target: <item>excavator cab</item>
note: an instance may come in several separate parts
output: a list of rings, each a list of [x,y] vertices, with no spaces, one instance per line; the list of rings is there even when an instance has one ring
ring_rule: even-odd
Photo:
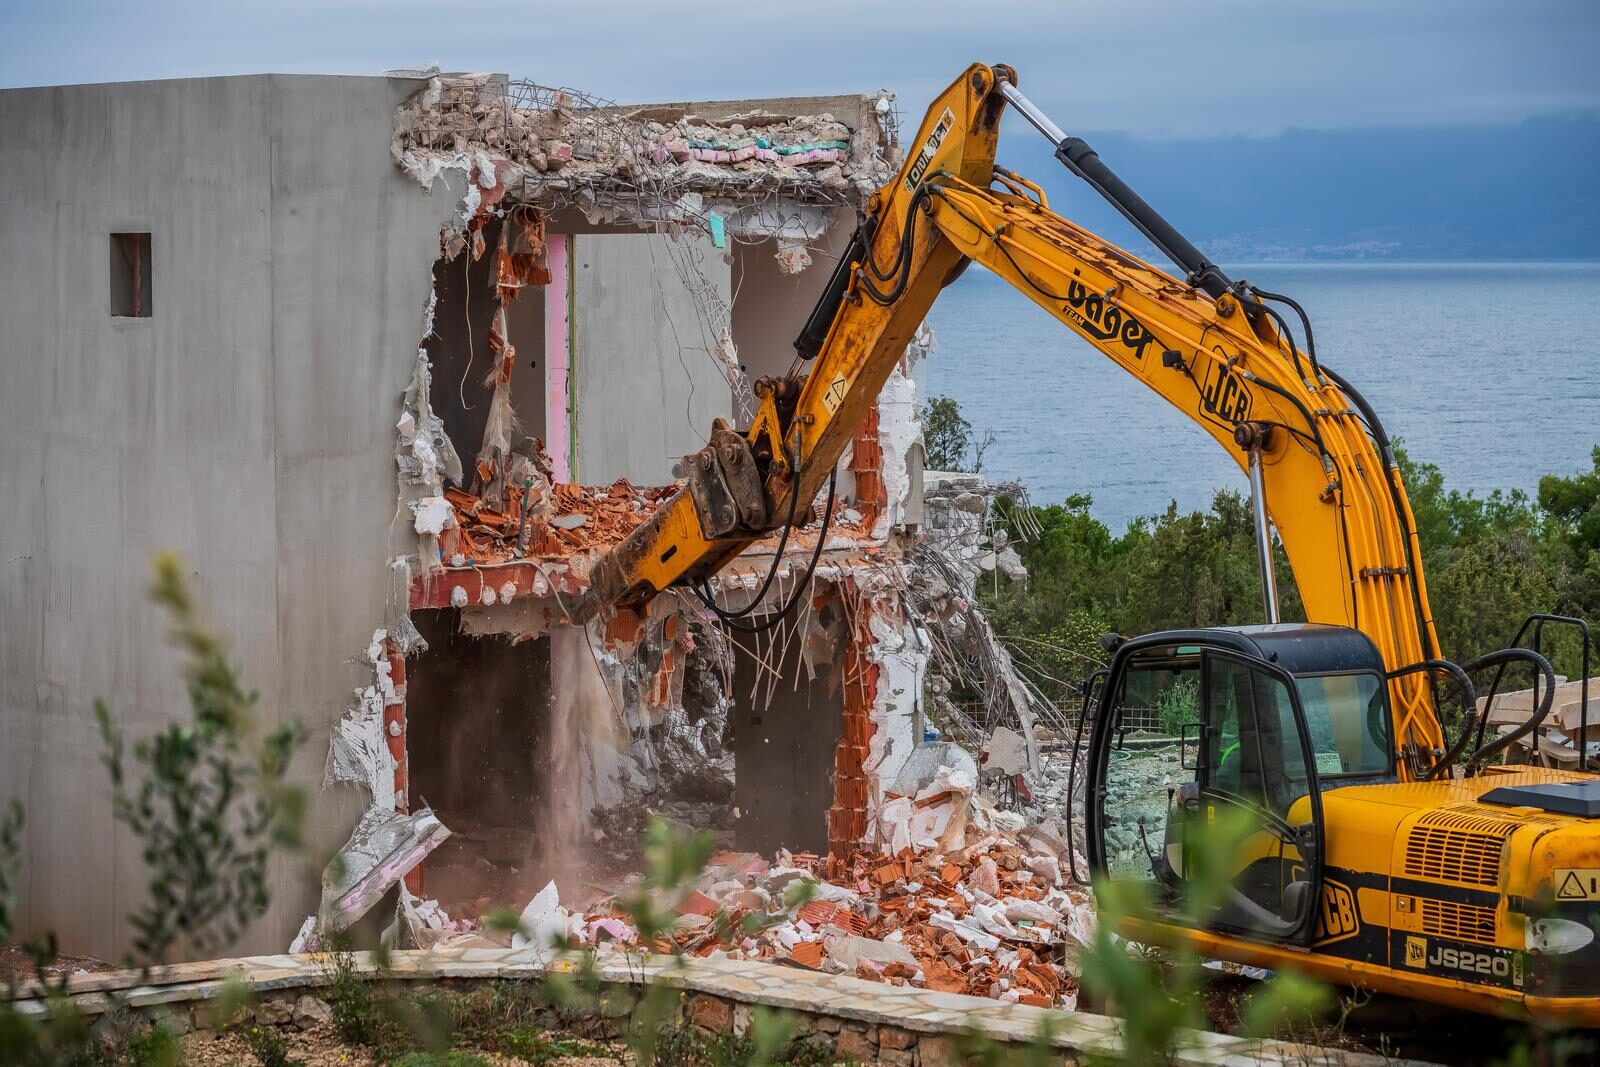
[[[1084,734],[1087,738],[1087,822],[1090,867],[1103,878],[1148,882],[1163,920],[1195,924],[1257,941],[1309,946],[1316,931],[1324,854],[1321,791],[1338,785],[1395,780],[1385,680],[1380,652],[1359,630],[1323,625],[1277,624],[1223,629],[1167,631],[1119,642]]]

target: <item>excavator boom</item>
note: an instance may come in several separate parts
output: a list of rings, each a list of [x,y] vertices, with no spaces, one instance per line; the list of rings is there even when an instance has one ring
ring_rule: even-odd
[[[1438,655],[1411,517],[1397,466],[1374,413],[1337,375],[1297,349],[1283,319],[1249,288],[1232,282],[1106,166],[1084,141],[1061,132],[1020,93],[1010,68],[972,65],[928,109],[898,176],[878,194],[795,346],[809,374],[757,383],[761,404],[752,426],[742,432],[718,426],[706,450],[687,458],[688,484],[598,565],[579,615],[590,616],[608,604],[639,604],[671,585],[701,583],[756,540],[782,525],[795,493],[802,505],[815,499],[942,287],[973,260],[993,271],[1204,428],[1244,468],[1256,459],[1255,478],[1284,546],[1310,620],[1359,628],[1372,638],[1392,671]],[[1058,159],[1100,192],[1186,273],[1181,280],[1163,272],[1053,213],[1039,187],[995,165],[998,124],[1008,102],[1054,142]],[[1426,676],[1411,673],[1393,681],[1394,739],[1410,775],[1419,776],[1445,749]],[[1094,420],[1104,413],[1063,395],[1062,417]]]

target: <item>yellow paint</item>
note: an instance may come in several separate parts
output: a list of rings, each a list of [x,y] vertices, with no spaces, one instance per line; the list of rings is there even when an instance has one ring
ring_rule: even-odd
[[[1391,924],[1390,895],[1384,891],[1362,886],[1356,893],[1359,914],[1363,923],[1367,925],[1387,926]]]

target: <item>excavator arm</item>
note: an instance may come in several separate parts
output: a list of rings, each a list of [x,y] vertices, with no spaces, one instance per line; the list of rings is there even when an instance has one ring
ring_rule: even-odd
[[[752,543],[781,526],[818,494],[940,291],[974,260],[993,271],[1198,424],[1248,473],[1282,539],[1309,621],[1353,626],[1373,638],[1391,672],[1438,656],[1413,521],[1392,451],[1374,412],[1350,385],[1316,361],[1307,321],[1307,351],[1301,351],[1271,295],[1230,280],[1119,179],[1081,139],[1067,136],[1020,94],[1010,67],[974,65],[933,101],[897,177],[877,194],[795,347],[810,373],[757,382],[760,405],[751,427],[739,432],[719,422],[706,449],[685,459],[687,484],[596,566],[578,616],[588,618],[609,605],[640,605],[670,585],[702,583]],[[1051,212],[1041,188],[994,164],[999,120],[1008,102],[1055,143],[1057,158],[1096,189],[1185,273],[1179,280]],[[1397,750],[1417,778],[1445,747],[1425,673],[1414,671],[1390,680]],[[1118,422],[1083,397],[1060,396],[1060,418],[1104,421],[1104,433],[1115,436]]]

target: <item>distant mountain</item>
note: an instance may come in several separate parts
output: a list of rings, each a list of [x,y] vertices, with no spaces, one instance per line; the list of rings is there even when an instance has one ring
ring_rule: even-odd
[[[1274,259],[1323,260],[1600,259],[1600,113],[1534,118],[1516,125],[1411,129],[1290,130],[1276,136],[1157,141],[1114,131],[1083,134],[1104,160],[1207,254],[1222,264]],[[1044,184],[1056,210],[1130,248],[1147,247],[1120,216],[1053,160],[1048,144],[1016,117],[1009,117],[1000,152],[1001,163]]]

